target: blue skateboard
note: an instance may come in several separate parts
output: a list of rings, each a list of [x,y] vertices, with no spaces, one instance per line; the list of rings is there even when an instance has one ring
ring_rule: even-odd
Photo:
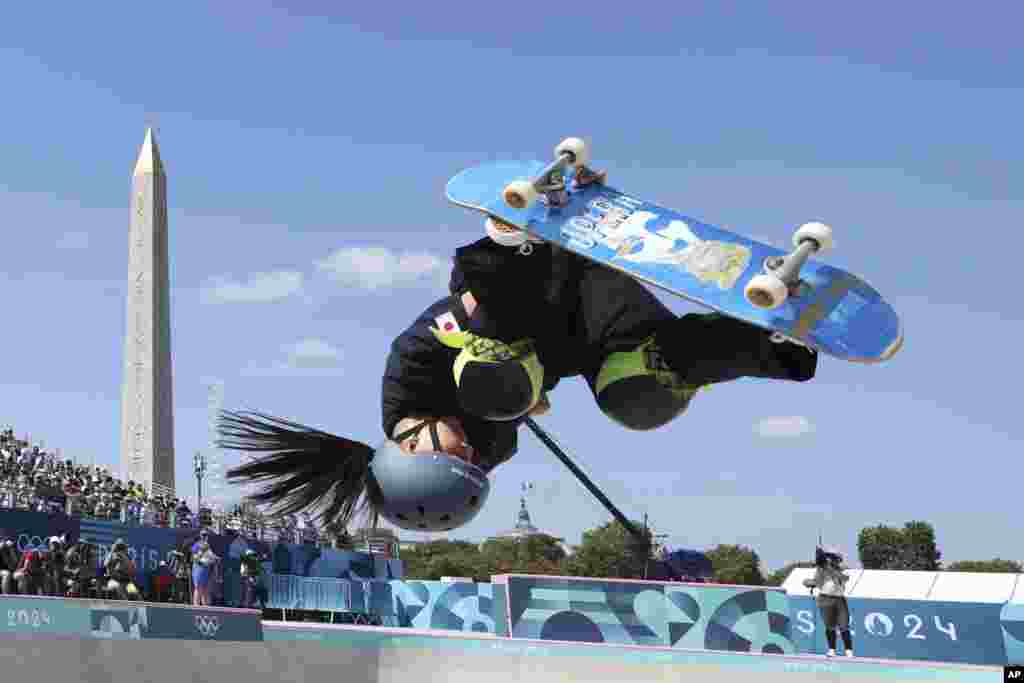
[[[499,161],[482,163],[458,173],[447,183],[446,196],[452,203],[485,213],[504,231],[521,231],[619,271],[692,302],[758,326],[842,360],[873,364],[893,357],[903,345],[903,332],[899,316],[874,288],[855,275],[810,258],[832,246],[831,228],[821,223],[806,223],[793,234],[793,249],[788,252],[702,222],[606,185],[604,174],[590,169],[586,143],[571,137],[556,147],[554,161]]]

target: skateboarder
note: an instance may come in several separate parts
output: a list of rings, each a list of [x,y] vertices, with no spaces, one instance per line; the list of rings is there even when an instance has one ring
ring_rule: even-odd
[[[347,524],[360,508],[410,530],[449,530],[474,519],[490,491],[486,475],[517,452],[517,428],[526,416],[548,410],[547,396],[562,379],[579,376],[589,384],[601,412],[627,429],[648,430],[662,427],[684,412],[699,387],[749,377],[806,382],[816,373],[817,353],[802,345],[774,340],[769,332],[722,315],[691,313],[678,318],[635,279],[545,243],[535,243],[492,220],[487,233],[505,232],[501,243],[490,237],[457,249],[450,284],[451,294],[428,307],[391,345],[382,382],[382,424],[386,439],[379,449],[290,422],[255,413],[225,413],[219,426],[222,447],[268,455],[228,472],[231,479],[271,484],[255,498],[289,513],[321,504],[324,517]]]

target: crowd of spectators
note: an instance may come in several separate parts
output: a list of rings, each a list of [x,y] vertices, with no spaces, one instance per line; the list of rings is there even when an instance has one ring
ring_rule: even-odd
[[[185,499],[148,492],[139,482],[121,480],[104,467],[78,464],[16,437],[11,428],[0,431],[0,508],[62,513],[79,517],[112,521],[127,525],[179,528],[208,528],[217,533],[233,532],[255,540],[328,546],[333,545],[333,539],[303,516],[268,517],[251,508],[239,505],[228,511],[206,507],[193,511]]]

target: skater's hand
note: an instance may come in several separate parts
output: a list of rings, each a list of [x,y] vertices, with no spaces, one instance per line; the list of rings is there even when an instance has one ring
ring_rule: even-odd
[[[531,417],[544,415],[550,411],[551,407],[550,401],[548,399],[546,394],[542,394],[541,398],[535,406],[530,410],[529,415]]]

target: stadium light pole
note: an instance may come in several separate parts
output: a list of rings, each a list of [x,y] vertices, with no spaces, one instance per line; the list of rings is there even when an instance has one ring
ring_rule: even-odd
[[[193,460],[194,468],[197,484],[197,515],[202,508],[202,483],[207,467],[207,463],[205,455],[200,451],[196,451]]]

